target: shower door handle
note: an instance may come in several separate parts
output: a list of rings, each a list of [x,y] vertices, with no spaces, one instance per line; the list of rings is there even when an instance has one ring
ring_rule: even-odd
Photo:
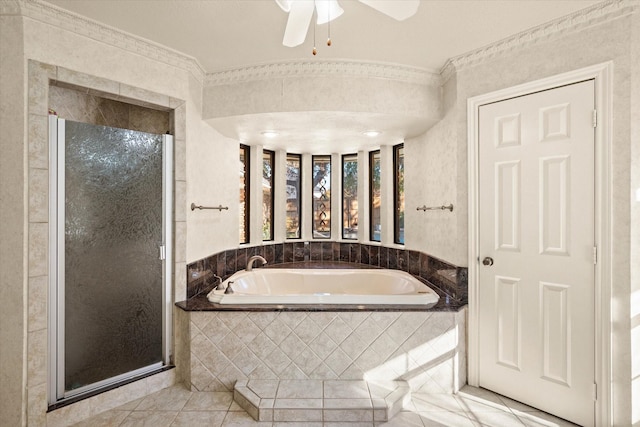
[[[159,259],[161,260],[165,260],[166,258],[166,249],[165,245],[161,245],[163,244],[159,245]]]

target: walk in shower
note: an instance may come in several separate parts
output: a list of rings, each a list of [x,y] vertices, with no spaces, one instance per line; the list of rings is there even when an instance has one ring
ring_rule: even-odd
[[[50,329],[50,371],[49,403],[53,404],[104,389],[161,369],[170,363],[171,333],[171,298],[170,294],[172,217],[172,137],[71,121],[50,116]]]

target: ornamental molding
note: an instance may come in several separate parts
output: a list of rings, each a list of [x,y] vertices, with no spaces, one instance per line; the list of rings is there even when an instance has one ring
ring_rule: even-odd
[[[20,15],[20,6],[18,0],[5,0],[0,2],[0,15]]]
[[[336,60],[326,61],[313,61],[290,61],[274,63],[269,63],[207,73],[205,77],[205,86],[213,86],[272,79],[277,78],[300,77],[350,77],[377,78],[423,85],[440,85],[441,79],[438,73],[415,67],[392,64],[358,61]]]
[[[640,2],[636,0],[610,0],[589,7],[529,29],[482,47],[449,59],[439,71],[444,83],[456,72],[485,60],[516,49],[525,47],[535,43],[548,40],[554,37],[579,31],[583,29],[619,18],[636,12],[640,6]]]
[[[69,11],[41,0],[0,0],[0,15],[21,15],[43,23],[52,25],[97,41],[105,43],[142,56],[188,71],[201,82],[204,80],[204,70],[196,59],[188,55],[151,41],[131,34],[100,22]]]

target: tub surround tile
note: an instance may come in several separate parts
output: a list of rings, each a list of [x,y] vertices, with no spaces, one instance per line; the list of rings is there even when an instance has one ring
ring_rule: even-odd
[[[312,261],[322,261],[322,243],[320,242],[309,242],[310,254],[310,258],[308,258]]]
[[[382,268],[386,268],[384,269],[390,268],[389,255],[389,248],[385,247],[379,247],[379,254],[380,252],[379,261],[379,266]]]
[[[294,261],[294,253],[293,255],[294,244],[292,243],[287,243],[283,244],[283,262],[286,263],[290,263]]]
[[[372,398],[387,398],[383,388],[397,380],[405,380],[416,390],[443,392],[454,392],[462,385],[455,381],[455,374],[466,378],[466,371],[455,354],[465,351],[464,314],[448,312],[335,312],[268,312],[263,313],[210,311],[188,313],[193,317],[190,328],[191,376],[190,383],[193,390],[233,390],[233,384],[239,380],[281,380],[274,396],[274,382],[255,382],[254,394],[270,388],[269,398],[340,398],[336,390],[340,381],[323,385],[321,380],[360,380],[348,394],[362,398],[362,380],[373,381],[379,385],[378,389],[370,391]],[[318,350],[318,341],[327,343]]]
[[[275,257],[274,264],[280,264],[284,263],[283,245],[281,244],[277,244],[275,245],[274,246],[274,255]]]
[[[445,305],[449,305],[452,301],[461,306],[465,305],[467,300],[467,268],[459,267],[417,251],[367,244],[325,241],[295,242],[277,243],[227,250],[188,264],[187,287],[187,299],[211,292],[214,284],[213,274],[226,279],[237,271],[244,269],[248,258],[254,255],[261,255],[267,259],[268,265],[264,268],[365,268],[376,267],[406,271],[436,290],[445,300]],[[183,307],[195,306],[189,303],[179,305]]]
[[[293,262],[302,262],[306,259],[309,259],[309,251],[308,246],[304,244],[306,243],[299,241],[301,242],[297,242],[293,243]]]

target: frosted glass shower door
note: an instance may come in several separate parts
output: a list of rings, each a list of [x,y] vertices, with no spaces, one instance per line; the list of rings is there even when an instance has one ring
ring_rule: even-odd
[[[170,192],[166,190],[170,180],[170,161],[164,156],[170,143],[165,136],[57,119],[58,130],[57,157],[57,264],[57,361],[56,395],[58,400],[117,383],[160,368],[167,362],[167,305],[166,242],[170,240]]]

